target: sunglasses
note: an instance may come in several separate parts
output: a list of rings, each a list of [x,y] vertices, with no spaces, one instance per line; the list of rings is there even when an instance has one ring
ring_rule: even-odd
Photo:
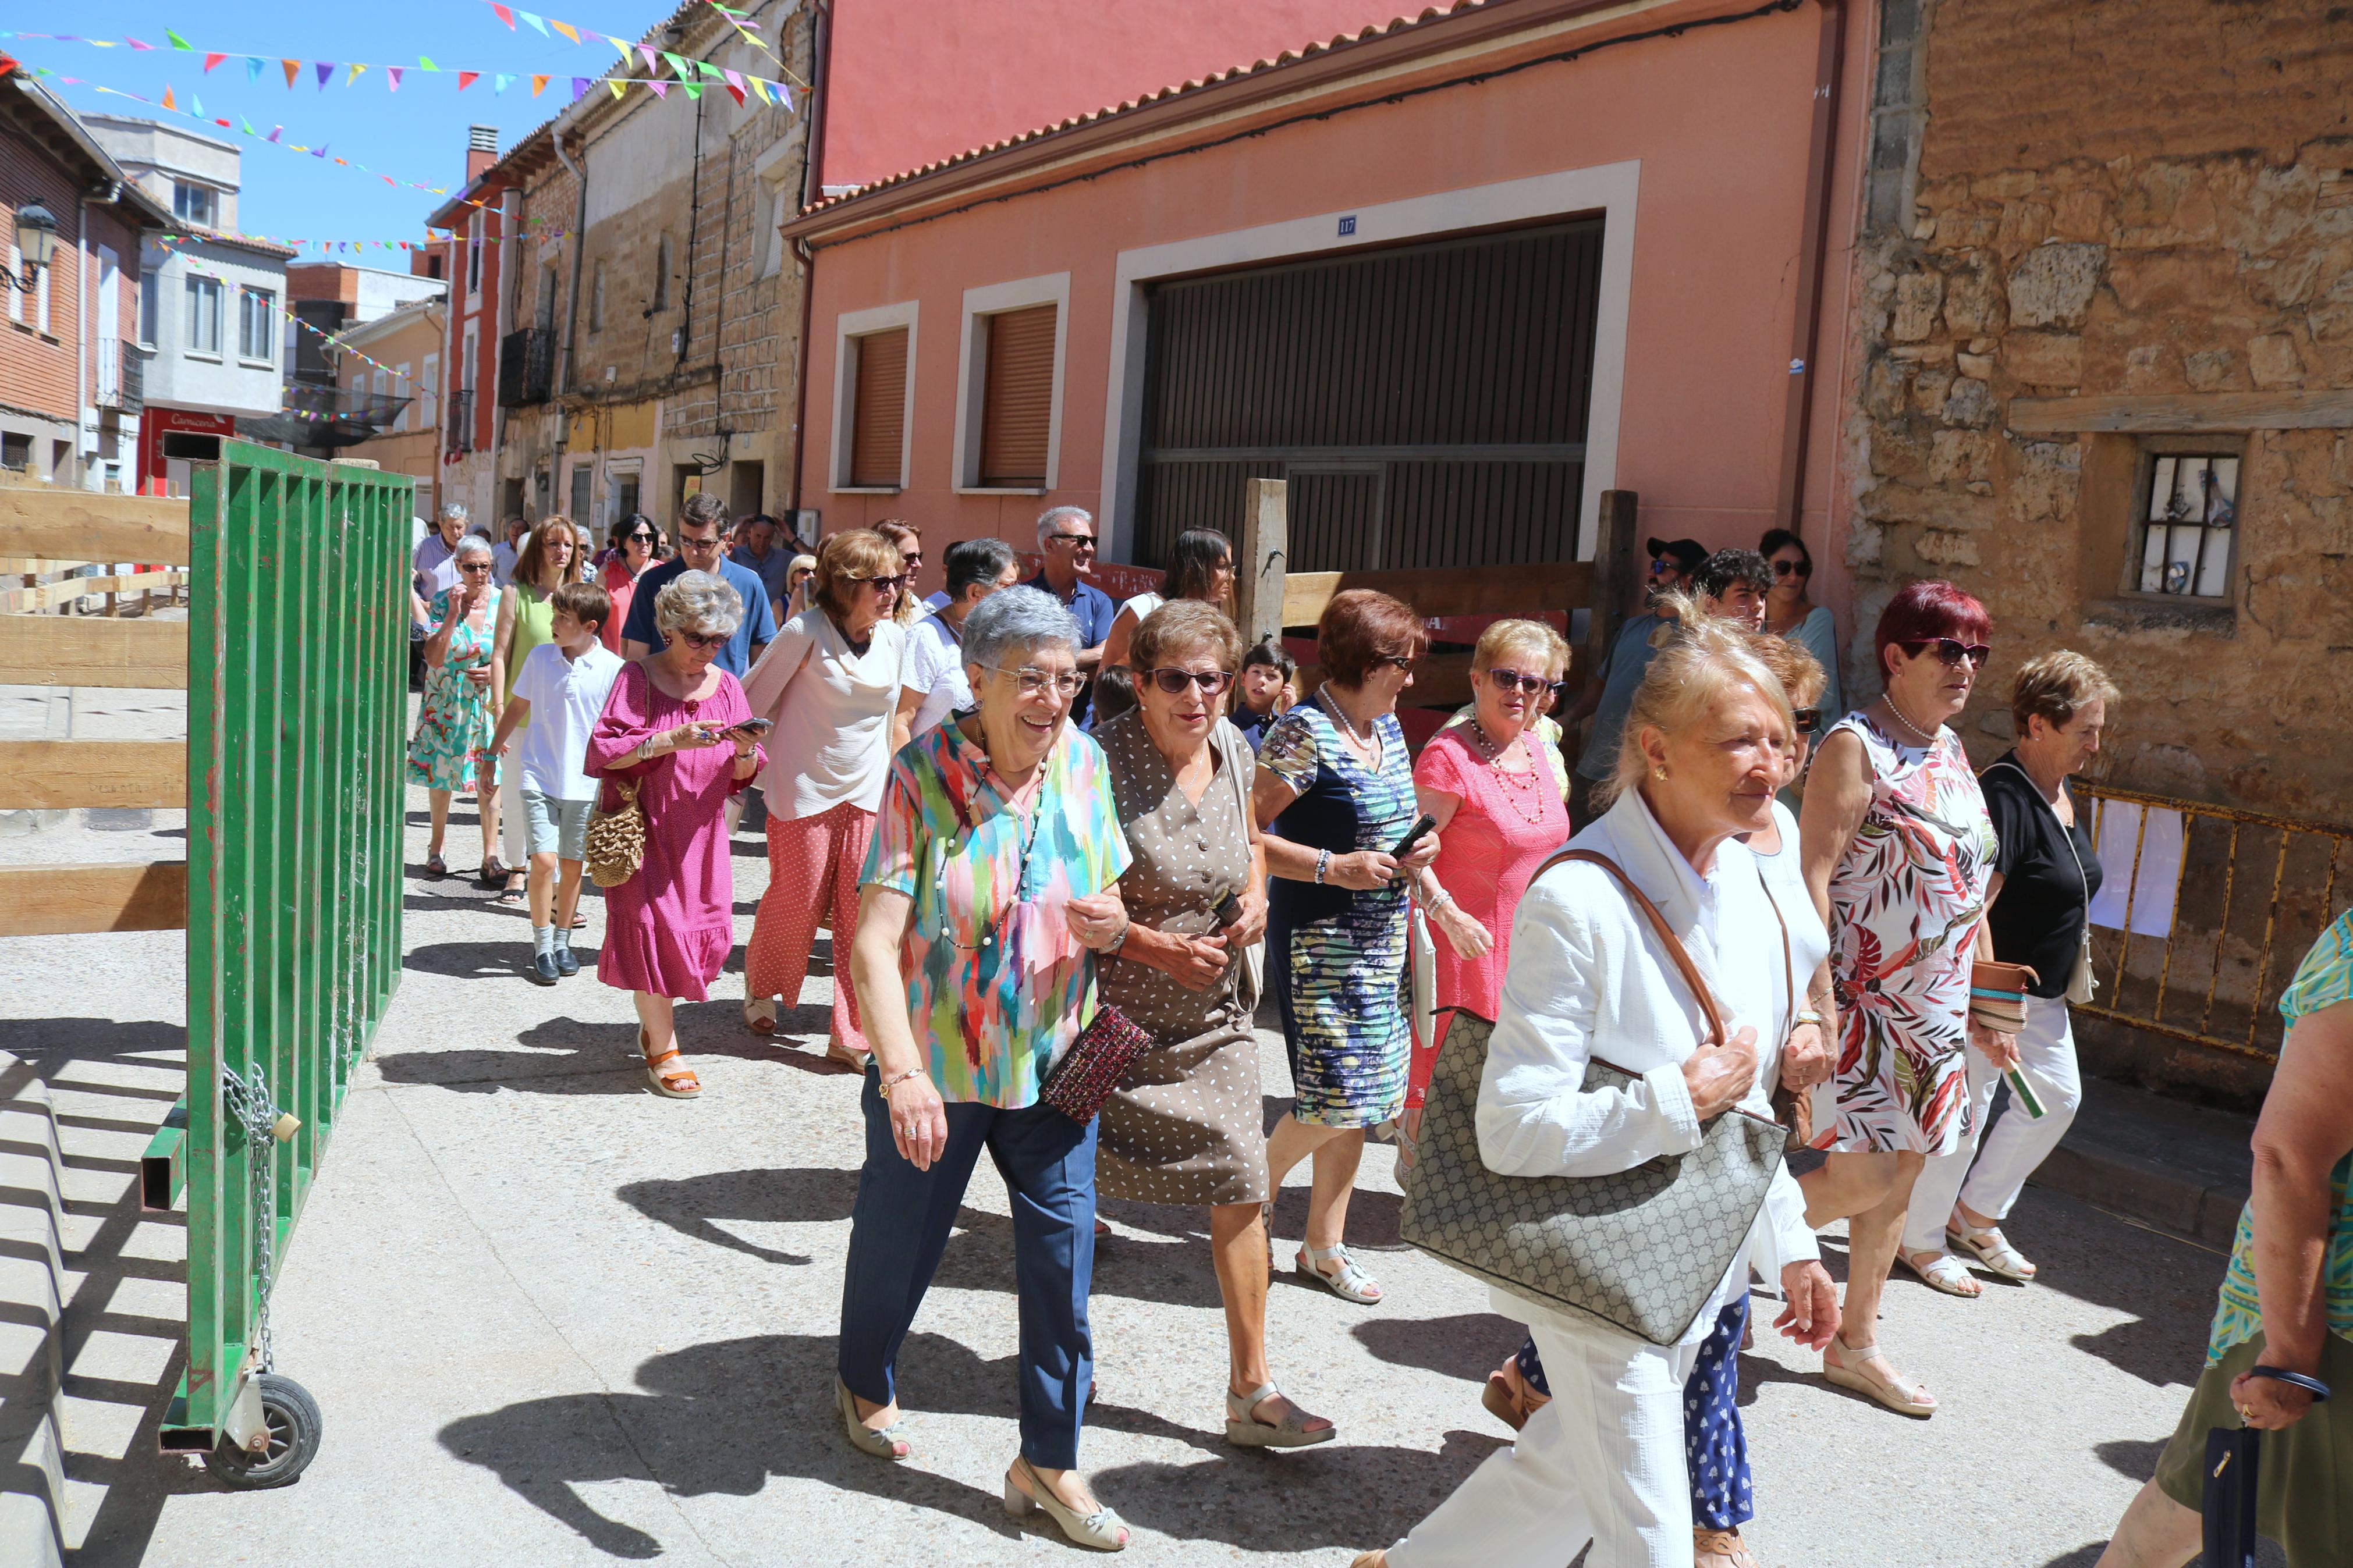
[[[1229,671],[1193,671],[1171,667],[1134,672],[1141,678],[1148,678],[1160,692],[1173,696],[1184,694],[1189,688],[1197,686],[1205,693],[1213,697],[1222,694],[1231,687],[1234,678]]]
[[[1667,557],[1653,557],[1649,569],[1651,575],[1681,574],[1683,568],[1679,563]]]
[[[1007,669],[1001,667],[989,667],[996,673],[1011,675],[1016,679],[1019,694],[1025,698],[1036,697],[1044,691],[1050,683],[1057,695],[1066,700],[1075,697],[1084,683],[1084,678],[1075,672],[1061,672],[1051,674],[1027,667],[1017,669]]]
[[[1075,550],[1091,550],[1095,548],[1097,542],[1093,535],[1069,533],[1054,533],[1047,536],[1050,542],[1056,541],[1071,542]]]
[[[707,651],[722,647],[728,642],[730,634],[707,634],[681,630],[678,635],[680,640],[697,650]]]
[[[700,552],[715,552],[723,548],[725,542],[723,537],[698,539],[681,537],[680,549]]]
[[[1793,721],[1798,733],[1806,736],[1814,735],[1822,726],[1822,713],[1819,708],[1805,708],[1793,710]]]
[[[922,564],[924,557],[921,551],[902,552],[902,565],[906,573],[910,574]]]
[[[487,563],[462,563],[459,569],[461,573],[471,574],[488,574],[493,571],[493,564]]]
[[[1810,579],[1813,567],[1810,561],[1796,561],[1776,560],[1771,564],[1775,577],[1797,576]]]
[[[911,580],[913,574],[903,574],[899,575],[888,576],[858,577],[850,574],[845,574],[846,581],[866,583],[879,591],[894,591]]]
[[[1908,651],[1915,653],[1933,647],[1943,665],[1957,668],[1967,658],[1977,668],[1982,668],[1990,658],[1990,647],[1984,644],[1964,644],[1954,638],[1947,637],[1933,639],[1920,639],[1905,644]]]
[[[1414,657],[1398,655],[1378,656],[1371,661],[1373,667],[1392,666],[1401,671],[1410,674],[1415,670],[1418,661]]]
[[[1506,693],[1516,691],[1534,696],[1549,688],[1553,683],[1543,676],[1526,674],[1503,667],[1493,667],[1484,672],[1487,679]]]
[[[657,536],[651,532],[642,531],[623,536],[625,542],[633,542],[651,545],[656,542]]]

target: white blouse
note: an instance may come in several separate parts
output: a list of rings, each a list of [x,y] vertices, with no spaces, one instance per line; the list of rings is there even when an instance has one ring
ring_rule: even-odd
[[[905,628],[887,620],[875,624],[863,654],[855,651],[821,605],[812,605],[786,623],[743,682],[753,712],[772,719],[777,727],[765,741],[769,763],[756,781],[773,815],[786,822],[818,815],[845,802],[869,812],[878,809],[890,768],[892,720],[898,700],[906,646]]]
[[[1703,1133],[1681,1068],[1705,1034],[1704,1016],[1645,918],[1605,870],[1574,861],[1553,868],[1533,881],[1514,913],[1510,958],[1480,1093],[1477,1123],[1483,1163],[1499,1173],[1527,1176],[1609,1174],[1697,1147]],[[1755,856],[1733,840],[1720,846],[1713,870],[1703,879],[1666,837],[1638,791],[1630,791],[1570,843],[1611,858],[1659,908],[1713,992],[1729,1035],[1752,1026],[1759,1042],[1757,1079],[1742,1106],[1764,1115],[1789,1010],[1782,982],[1780,936]],[[1704,1339],[1723,1307],[1746,1289],[1751,1264],[1774,1281],[1787,1264],[1820,1258],[1796,1180],[1781,1166],[1746,1244],[1683,1341]],[[1596,1324],[1497,1288],[1493,1303],[1504,1315],[1584,1333]],[[1584,1087],[1586,1062],[1598,1057],[1639,1079],[1626,1089]],[[1811,964],[1797,970],[1799,996]]]

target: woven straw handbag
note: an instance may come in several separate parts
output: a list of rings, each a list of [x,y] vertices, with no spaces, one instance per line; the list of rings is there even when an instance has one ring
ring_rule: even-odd
[[[605,805],[605,790],[601,786],[586,831],[584,865],[598,888],[610,888],[627,882],[641,867],[646,846],[647,818],[639,799],[641,780],[613,777],[603,782],[619,793],[620,805],[609,811]]]
[[[1593,1177],[1514,1177],[1489,1171],[1480,1154],[1475,1116],[1493,1023],[1458,1008],[1443,1042],[1429,1089],[1414,1165],[1407,1176],[1399,1231],[1404,1240],[1444,1262],[1539,1305],[1594,1318],[1658,1345],[1678,1344],[1691,1329],[1744,1244],[1783,1154],[1787,1131],[1778,1124],[1735,1107],[1704,1124],[1702,1144],[1685,1154],[1657,1157],[1625,1172]],[[1570,850],[1551,858],[1597,863],[1616,878],[1646,917],[1705,1015],[1710,1037],[1720,1046],[1726,1037],[1720,1011],[1692,961],[1656,908],[1611,860],[1590,851]],[[1584,1088],[1624,1088],[1638,1077],[1595,1058],[1587,1066]]]

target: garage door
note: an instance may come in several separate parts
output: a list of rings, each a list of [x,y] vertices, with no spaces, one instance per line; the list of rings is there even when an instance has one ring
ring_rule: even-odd
[[[1403,569],[1576,559],[1599,287],[1601,223],[1596,219],[1157,284],[1150,295],[1146,403],[1137,490],[1139,557],[1158,564],[1178,531],[1199,526],[1237,533],[1249,478],[1288,479],[1293,571]]]

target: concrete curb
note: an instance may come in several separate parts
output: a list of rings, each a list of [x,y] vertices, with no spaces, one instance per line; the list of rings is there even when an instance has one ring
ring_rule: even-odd
[[[2032,1182],[2214,1247],[2229,1249],[2251,1185],[2253,1119],[2194,1106],[2108,1080],[2085,1079],[2084,1104],[2067,1135],[2033,1177]]]
[[[64,1476],[57,1400],[62,1378],[62,1162],[54,1111],[46,1087],[29,1063],[0,1051],[0,1562],[26,1568],[59,1568],[63,1561]]]

